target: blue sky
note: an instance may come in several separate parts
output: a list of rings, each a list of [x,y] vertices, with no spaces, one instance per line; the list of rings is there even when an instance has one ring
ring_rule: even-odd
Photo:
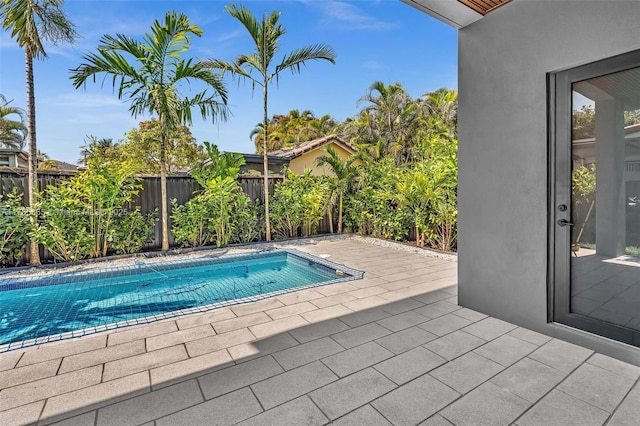
[[[284,114],[293,109],[310,110],[317,116],[328,114],[341,121],[358,112],[357,100],[364,95],[372,82],[401,83],[413,97],[441,87],[457,88],[457,36],[455,30],[397,0],[360,1],[304,0],[278,1],[256,0],[241,2],[257,15],[274,10],[282,11],[280,21],[287,31],[282,40],[281,53],[318,42],[329,44],[336,52],[336,65],[324,61],[311,63],[299,74],[283,73],[278,86],[270,88],[269,115]],[[118,100],[108,81],[106,85],[89,83],[85,89],[73,89],[68,70],[81,64],[83,55],[96,49],[101,35],[121,33],[138,39],[148,31],[154,19],[162,19],[169,9],[186,13],[192,22],[205,30],[202,38],[193,38],[192,49],[185,55],[196,58],[215,58],[231,61],[239,54],[252,52],[252,42],[246,30],[223,9],[230,1],[209,0],[191,1],[119,0],[65,0],[64,9],[71,21],[75,23],[81,37],[74,45],[48,46],[49,59],[34,63],[35,73],[38,147],[54,159],[75,163],[86,135],[120,140],[145,117],[131,118],[128,102]],[[232,115],[228,121],[214,124],[194,115],[192,131],[198,142],[210,141],[226,151],[255,152],[249,133],[262,118],[261,92],[252,93],[251,84],[225,78],[229,94],[229,105]],[[6,32],[0,35],[0,92],[17,107],[25,108],[24,54]]]

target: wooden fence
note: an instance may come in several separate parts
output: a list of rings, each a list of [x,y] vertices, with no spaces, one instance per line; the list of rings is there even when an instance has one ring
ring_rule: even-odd
[[[157,249],[161,247],[162,238],[161,231],[161,221],[160,202],[161,198],[160,177],[155,175],[142,175],[142,188],[138,195],[130,204],[128,208],[140,207],[142,214],[158,210],[158,220],[154,229],[152,242],[144,249]],[[193,197],[195,192],[201,189],[200,185],[191,177],[187,174],[175,174],[167,177],[167,194],[169,200],[176,199],[179,205],[184,204]],[[23,194],[23,205],[27,205],[27,182],[28,177],[26,169],[0,168],[0,195],[8,194],[15,188]],[[245,193],[253,200],[259,199],[262,204],[264,201],[263,180],[261,176],[242,176],[237,180]],[[38,171],[38,186],[40,191],[51,185],[57,185],[62,181],[67,180],[76,173],[72,171]],[[276,184],[282,181],[282,177],[270,177],[269,182],[269,191],[272,196]],[[53,260],[47,251],[41,251],[41,257],[43,261]],[[320,230],[328,229],[328,224],[325,218],[320,225]],[[169,241],[171,245],[176,244],[170,232]],[[171,221],[169,217],[169,229],[171,229]]]

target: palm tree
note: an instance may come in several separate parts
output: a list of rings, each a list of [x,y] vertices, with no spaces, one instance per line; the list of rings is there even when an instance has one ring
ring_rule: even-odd
[[[25,119],[25,112],[20,108],[8,106],[12,101],[7,101],[5,97],[0,93],[0,143],[8,148],[21,150],[23,149],[27,134],[27,128],[24,123]],[[19,120],[8,118],[14,115],[18,116]]]
[[[339,207],[338,214],[338,233],[342,233],[343,201],[343,196],[348,189],[350,184],[357,174],[357,170],[353,163],[359,157],[353,156],[344,161],[332,147],[326,147],[327,156],[322,156],[317,158],[315,163],[319,168],[327,164],[333,173],[333,176],[331,177],[333,193],[337,195]]]
[[[78,164],[86,166],[88,165],[88,160],[93,157],[99,157],[105,159],[118,156],[118,151],[120,147],[119,143],[114,143],[112,138],[98,138],[92,135],[88,135],[85,139],[85,145],[81,146],[80,157],[77,162]]]
[[[189,49],[191,35],[201,36],[203,31],[197,25],[191,25],[187,16],[177,12],[167,12],[163,23],[156,19],[151,27],[151,33],[147,33],[141,42],[120,34],[116,36],[105,35],[101,38],[97,53],[91,53],[82,58],[87,62],[72,71],[71,77],[76,88],[84,86],[89,78],[93,78],[94,83],[97,74],[111,75],[114,89],[118,85],[118,99],[128,97],[131,101],[130,111],[133,117],[146,113],[157,115],[160,126],[160,149],[159,158],[161,182],[162,250],[169,250],[168,229],[168,207],[166,185],[166,152],[169,135],[177,126],[192,123],[192,107],[198,108],[204,120],[209,114],[214,122],[217,116],[226,121],[228,112],[227,105],[227,93],[221,77],[206,69],[201,63],[183,59],[181,55]],[[185,85],[195,85],[196,81],[204,84],[206,88],[190,98],[181,96],[180,89]],[[208,92],[209,87],[213,93]]]
[[[264,135],[263,140],[263,158],[265,205],[266,238],[268,242],[271,238],[271,231],[269,214],[268,169],[268,152],[266,144],[269,140],[268,115],[268,86],[274,79],[278,82],[279,72],[289,69],[294,73],[299,73],[302,65],[311,60],[327,60],[335,64],[335,55],[332,48],[324,44],[316,44],[295,50],[285,55],[279,64],[272,68],[272,63],[280,47],[280,39],[286,32],[283,26],[278,23],[280,11],[272,11],[268,16],[265,12],[259,21],[247,8],[241,5],[232,5],[226,7],[227,12],[244,26],[252,38],[255,44],[255,50],[250,54],[240,54],[235,61],[230,63],[217,60],[208,60],[208,66],[212,68],[230,72],[232,75],[251,80],[254,89],[256,85],[263,88],[263,105],[264,109],[263,122]]]
[[[27,124],[27,141],[29,158],[28,171],[28,197],[29,207],[35,203],[35,191],[37,187],[37,158],[35,101],[33,59],[47,59],[47,54],[43,45],[44,41],[54,44],[65,42],[72,43],[77,37],[75,27],[67,18],[62,10],[63,0],[1,0],[0,7],[0,19],[3,29],[11,33],[11,37],[16,40],[25,53]],[[35,240],[30,240],[29,259],[31,264],[40,264],[38,244]],[[34,215],[32,221],[37,220]]]

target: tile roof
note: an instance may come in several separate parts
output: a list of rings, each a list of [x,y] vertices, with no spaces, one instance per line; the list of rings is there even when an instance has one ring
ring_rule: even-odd
[[[333,142],[345,149],[353,154],[357,153],[357,149],[336,135],[332,134],[324,137],[301,143],[293,146],[280,149],[269,153],[270,156],[277,156],[291,159],[296,158],[307,152],[317,149],[329,143]]]

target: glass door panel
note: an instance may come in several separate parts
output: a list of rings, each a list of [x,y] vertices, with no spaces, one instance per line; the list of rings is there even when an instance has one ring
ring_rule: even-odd
[[[606,61],[559,73],[555,80],[556,110],[554,196],[555,206],[553,220],[554,254],[554,301],[553,320],[640,347],[640,62],[640,51],[630,57],[637,63],[635,67],[623,66],[618,58],[611,62],[619,69],[608,73]],[[561,117],[568,109],[570,113],[570,121]],[[564,131],[561,127],[570,127],[570,131]]]

